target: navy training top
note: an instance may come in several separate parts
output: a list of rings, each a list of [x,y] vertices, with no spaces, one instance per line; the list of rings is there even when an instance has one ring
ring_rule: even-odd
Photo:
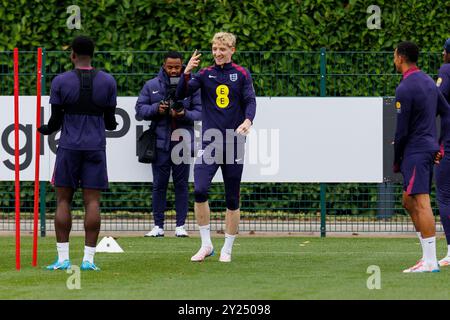
[[[231,62],[220,66],[215,65],[201,69],[198,73],[191,76],[182,74],[178,87],[177,94],[180,98],[191,95],[192,93],[201,88],[202,111],[202,130],[203,134],[210,129],[215,129],[221,132],[226,142],[231,143],[235,140],[227,140],[227,129],[233,132],[247,119],[253,122],[256,111],[256,99],[251,74],[247,69]]]
[[[420,152],[437,152],[439,149],[436,130],[436,119],[439,92],[433,80],[428,75],[416,68],[405,73],[402,80],[396,89],[396,100],[395,105],[397,112],[397,121],[394,145],[394,164],[399,165],[405,155]]]
[[[74,150],[105,150],[106,145],[105,124],[103,117],[83,114],[64,114],[64,116],[59,143],[59,147]],[[70,70],[55,77],[52,82],[50,96],[50,104],[57,105],[73,104],[77,102],[79,97],[80,85],[78,76],[74,70]],[[103,71],[99,71],[96,75],[93,81],[92,99],[95,104],[106,109],[112,108],[115,109],[117,102],[117,87],[115,79],[109,74]]]

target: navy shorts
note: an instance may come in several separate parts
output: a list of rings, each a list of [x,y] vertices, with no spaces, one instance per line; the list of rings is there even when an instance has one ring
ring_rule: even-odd
[[[220,166],[221,167],[225,190],[226,205],[229,210],[236,210],[239,208],[240,192],[240,185],[243,171],[244,161],[244,153],[245,145],[234,145],[234,152],[227,152],[226,148],[218,148],[212,154],[214,158],[216,154],[223,161],[215,162],[209,154],[201,154],[196,159],[194,167],[194,178],[195,200],[197,202],[205,202],[208,198],[208,193],[212,180]]]
[[[108,181],[106,161],[106,154],[104,150],[87,151],[58,148],[52,181],[55,187],[68,187],[76,189],[80,187],[84,189],[98,189],[103,190],[108,189]]]
[[[408,195],[421,194],[430,194],[431,190],[434,162],[435,152],[424,152],[420,153],[416,153],[407,155],[406,154],[401,164],[401,172],[403,176],[403,189]]]

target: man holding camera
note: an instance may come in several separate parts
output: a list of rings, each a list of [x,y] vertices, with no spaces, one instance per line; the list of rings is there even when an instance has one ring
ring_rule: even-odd
[[[171,156],[172,150],[177,143],[185,143],[189,149],[193,150],[194,130],[193,131],[194,121],[201,120],[201,102],[199,91],[192,96],[180,101],[176,99],[175,94],[178,81],[183,69],[182,56],[179,52],[169,51],[164,58],[164,63],[159,72],[158,76],[146,82],[140,93],[135,107],[137,120],[148,120],[155,121],[156,145],[156,161],[152,163],[153,183],[153,212],[155,227],[144,236],[151,237],[164,237],[164,212],[166,208],[166,197],[168,184],[171,171],[173,179],[175,191],[176,225],[175,236],[180,237],[188,237],[184,225],[188,210],[188,181],[190,169],[190,164],[183,161],[179,164],[175,164]],[[190,131],[191,141],[184,140],[172,133],[177,129],[184,129]]]

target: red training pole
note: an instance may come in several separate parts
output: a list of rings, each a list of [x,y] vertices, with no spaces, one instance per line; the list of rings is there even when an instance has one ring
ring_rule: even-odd
[[[37,266],[37,247],[38,241],[37,237],[38,231],[38,219],[39,197],[39,182],[40,160],[40,141],[41,135],[36,129],[36,141],[35,164],[35,173],[34,196],[34,214],[33,237],[33,247],[32,262],[32,266]],[[41,125],[41,88],[42,66],[42,48],[38,48],[37,53],[37,71],[36,94],[36,128]]]
[[[20,171],[19,162],[19,73],[19,63],[18,59],[19,55],[18,48],[14,48],[14,56],[13,54],[14,62],[14,120],[15,154],[15,212],[16,234],[16,269],[20,271],[20,179],[19,175]]]

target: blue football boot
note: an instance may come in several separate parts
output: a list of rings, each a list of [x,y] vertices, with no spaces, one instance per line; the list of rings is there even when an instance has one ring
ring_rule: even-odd
[[[66,270],[71,268],[71,264],[70,260],[67,259],[62,262],[60,262],[59,263],[58,258],[54,263],[46,267],[47,270]]]
[[[81,265],[80,269],[84,271],[90,270],[95,271],[100,271],[100,267],[99,269],[94,263],[90,263],[89,261],[83,261]]]

